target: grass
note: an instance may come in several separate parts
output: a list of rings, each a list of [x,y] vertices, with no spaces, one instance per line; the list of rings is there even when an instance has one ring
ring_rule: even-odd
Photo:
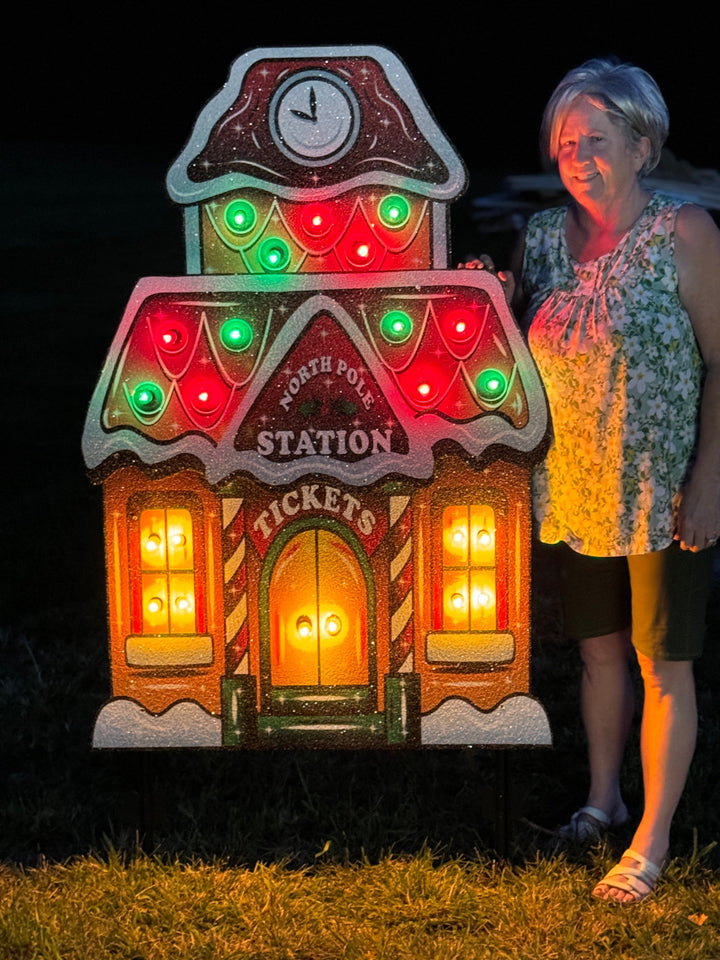
[[[219,958],[318,960],[396,960],[499,958],[696,958],[720,957],[720,901],[718,880],[699,863],[671,865],[660,893],[651,901],[636,910],[613,909],[588,897],[593,864],[578,866],[559,858],[518,867],[482,858],[471,861],[435,859],[427,849],[410,858],[385,858],[376,863],[324,864],[300,869],[277,863],[238,869],[219,862],[178,863],[143,857],[126,864],[115,854],[26,871],[9,868],[0,871],[0,958],[126,958],[132,960]],[[597,853],[597,864],[608,861]]]

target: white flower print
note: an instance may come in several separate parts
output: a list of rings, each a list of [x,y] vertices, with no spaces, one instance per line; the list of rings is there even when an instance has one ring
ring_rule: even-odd
[[[648,368],[645,363],[641,363],[630,375],[628,379],[628,390],[638,394],[643,394],[649,386],[655,379],[655,372]]]
[[[537,469],[534,487],[535,511],[540,537],[547,542],[563,540],[582,553],[611,556],[645,552],[666,547],[672,534],[672,502],[683,480],[694,445],[702,365],[688,316],[679,298],[674,253],[675,218],[680,204],[654,193],[640,219],[615,249],[594,261],[578,264],[571,259],[565,240],[565,208],[547,210],[533,216],[528,225],[523,284],[530,301],[530,345],[548,393],[555,439],[545,462]]]
[[[678,372],[675,390],[686,400],[696,388],[695,379],[692,372],[687,369]]]
[[[663,344],[667,345],[673,341],[679,339],[680,331],[676,319],[670,316],[662,316],[654,329]]]
[[[662,419],[665,415],[667,411],[667,404],[661,396],[654,396],[648,403],[647,408],[650,415],[658,419]]]

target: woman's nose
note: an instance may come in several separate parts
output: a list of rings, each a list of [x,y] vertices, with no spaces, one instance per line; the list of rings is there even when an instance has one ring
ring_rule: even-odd
[[[577,143],[575,149],[575,154],[574,158],[577,163],[583,163],[591,159],[591,152],[588,144],[584,139],[580,139]]]

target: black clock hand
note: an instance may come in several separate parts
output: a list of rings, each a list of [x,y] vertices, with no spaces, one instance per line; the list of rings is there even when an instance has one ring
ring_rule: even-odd
[[[301,119],[308,120],[312,122],[317,122],[317,105],[314,87],[310,87],[309,98],[310,114],[299,110],[291,109],[291,113],[295,116]]]

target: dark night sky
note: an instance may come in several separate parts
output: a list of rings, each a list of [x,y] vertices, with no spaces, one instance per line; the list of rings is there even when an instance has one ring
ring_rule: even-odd
[[[719,42],[699,15],[688,12],[684,19],[662,17],[654,6],[629,2],[618,6],[556,3],[498,4],[498,11],[487,13],[487,5],[437,5],[438,15],[428,22],[412,4],[211,3],[203,20],[191,6],[185,20],[175,11],[164,16],[158,3],[112,9],[106,6],[97,15],[69,10],[69,5],[23,32],[22,52],[14,69],[4,136],[10,139],[96,143],[146,143],[166,152],[170,162],[181,149],[202,106],[222,86],[234,58],[254,46],[362,43],[387,45],[404,60],[436,118],[471,168],[527,173],[537,169],[536,135],[544,100],[565,71],[590,56],[611,52],[647,68],[659,82],[671,109],[671,146],[674,154],[696,166],[720,166]]]

